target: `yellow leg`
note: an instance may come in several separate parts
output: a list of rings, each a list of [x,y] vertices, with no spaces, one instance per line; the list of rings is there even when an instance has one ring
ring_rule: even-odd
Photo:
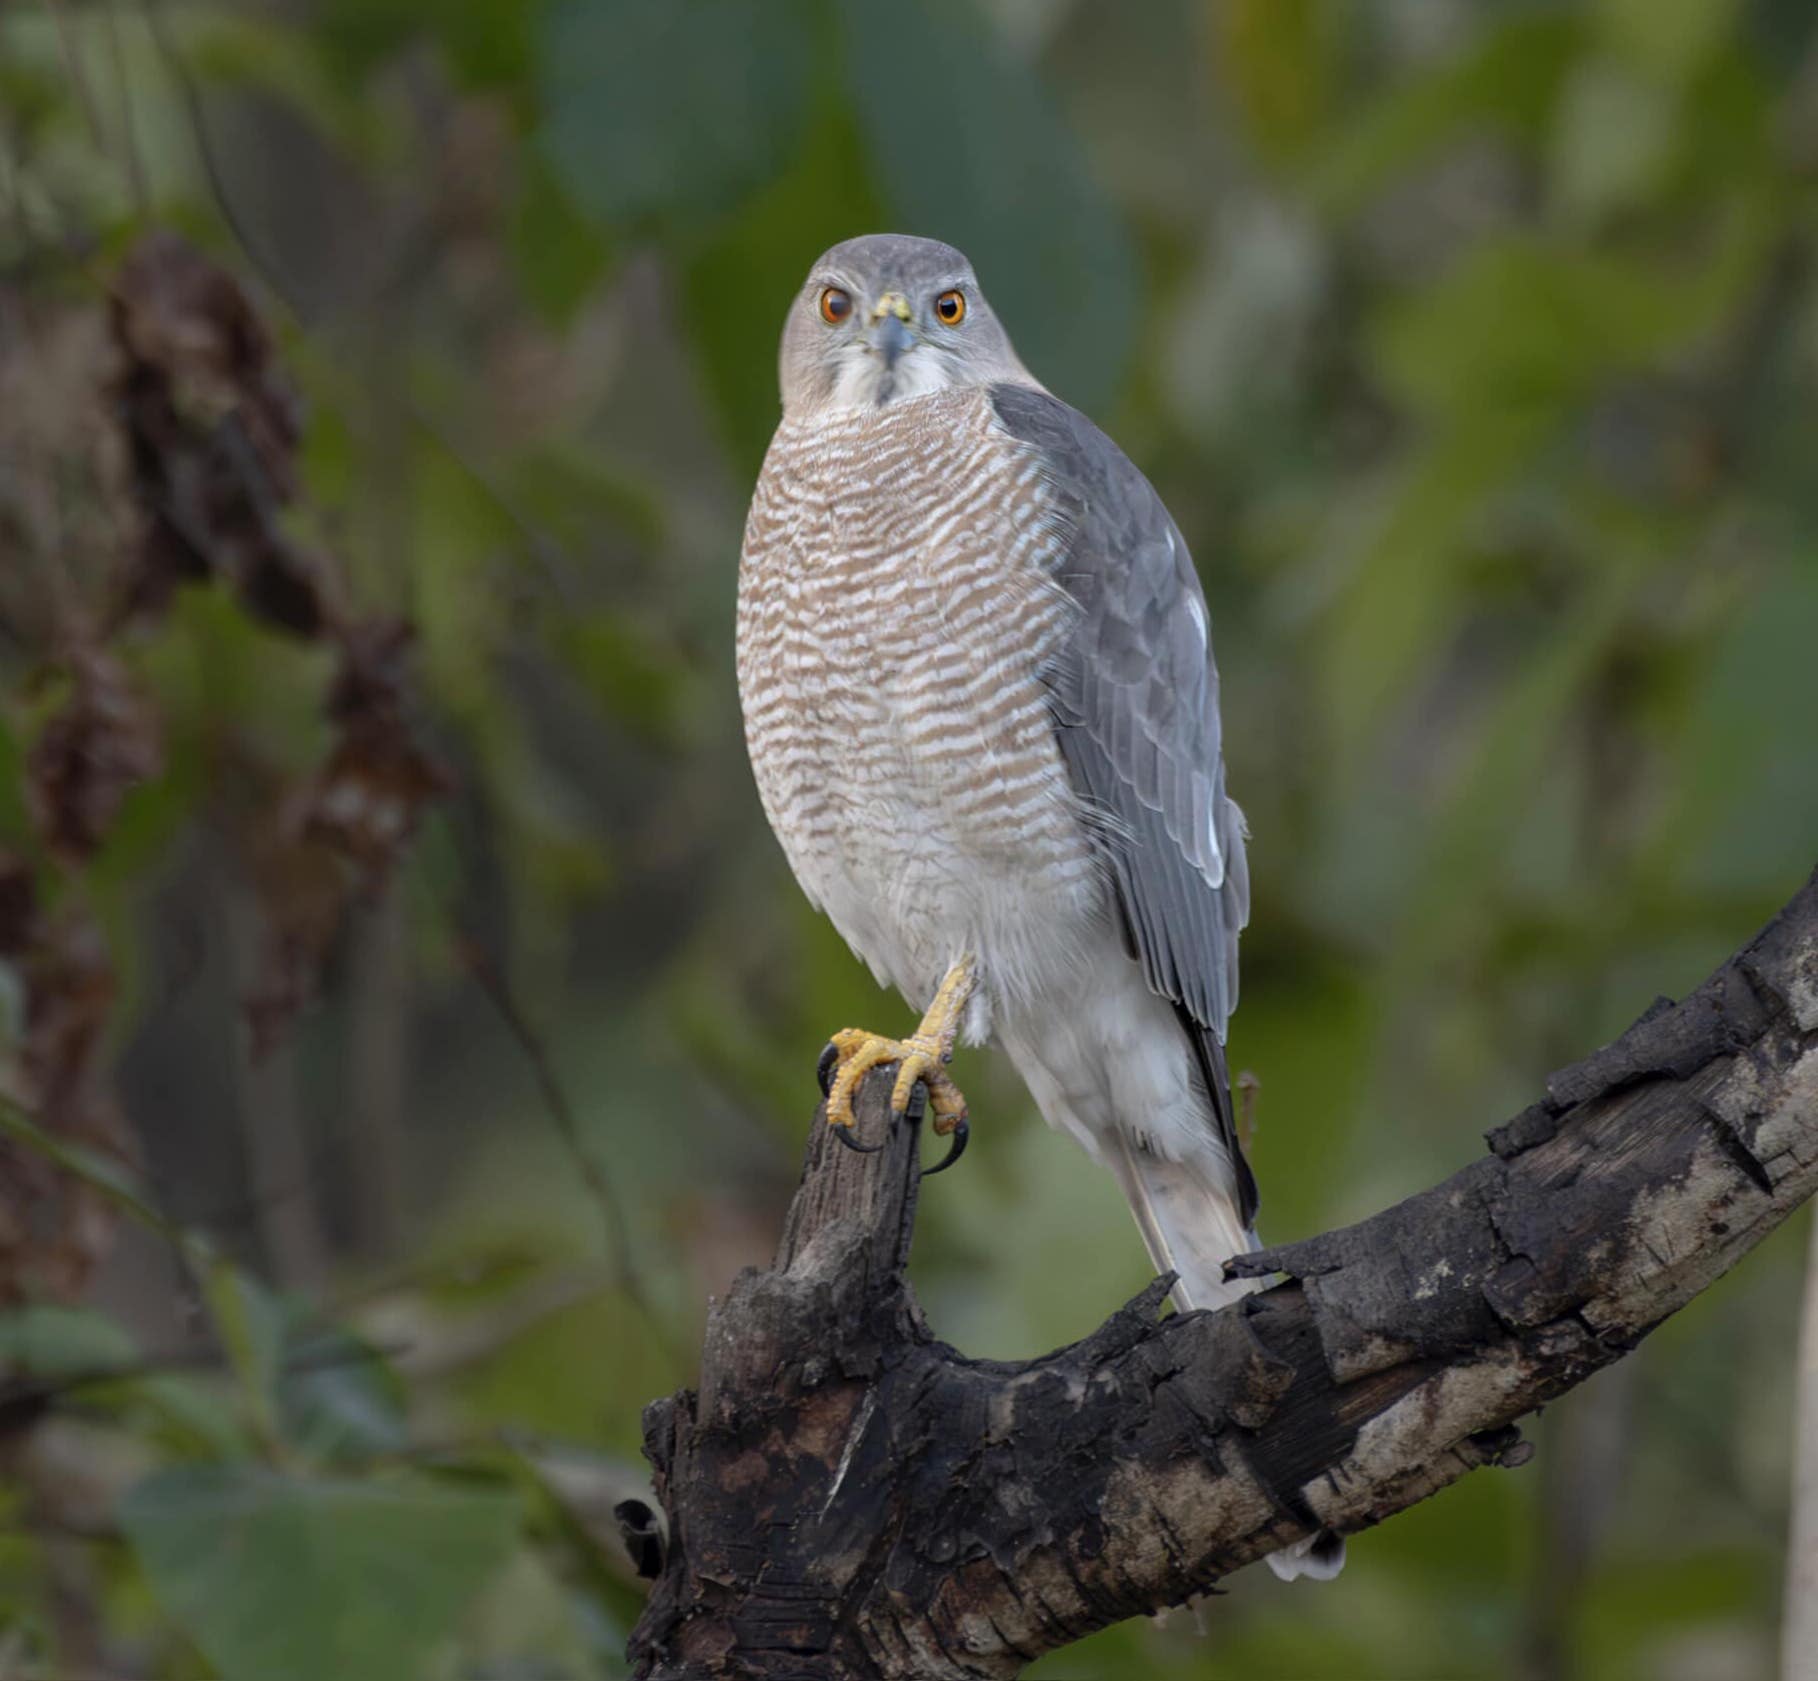
[[[946,1072],[964,1008],[977,983],[971,959],[963,958],[948,971],[914,1034],[902,1041],[858,1029],[846,1029],[834,1035],[830,1047],[836,1059],[827,1094],[828,1123],[852,1128],[855,1123],[852,1102],[859,1082],[873,1067],[894,1062],[899,1067],[890,1098],[893,1112],[905,1112],[915,1083],[925,1083],[934,1132],[947,1135],[966,1120],[967,1102]]]

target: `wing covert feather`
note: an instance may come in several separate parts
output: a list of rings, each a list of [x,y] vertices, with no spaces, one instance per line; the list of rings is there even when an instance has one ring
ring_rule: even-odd
[[[1191,1039],[1252,1207],[1255,1193],[1234,1135],[1221,1045],[1238,992],[1237,938],[1248,917],[1249,887],[1241,812],[1226,795],[1216,674],[1203,591],[1183,540],[1155,490],[1115,444],[1086,418],[1038,388],[1004,384],[991,394],[999,420],[1011,434],[1037,450],[1069,540],[1055,580],[1079,608],[1070,636],[1046,676],[1059,747],[1075,788],[1098,816],[1127,944],[1153,989],[1173,1002]]]

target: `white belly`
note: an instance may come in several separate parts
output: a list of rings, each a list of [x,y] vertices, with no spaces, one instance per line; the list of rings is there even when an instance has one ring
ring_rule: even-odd
[[[918,1008],[926,1007],[945,972],[963,956],[973,959],[979,979],[976,1008],[966,1019],[967,1038],[984,1039],[996,1010],[1032,1002],[1052,991],[1057,980],[1076,964],[1088,932],[1099,920],[1101,894],[1089,859],[1078,870],[1062,871],[986,846],[918,799],[861,798],[848,808],[849,821],[837,824],[833,846],[806,849],[797,866],[798,877],[856,953]]]

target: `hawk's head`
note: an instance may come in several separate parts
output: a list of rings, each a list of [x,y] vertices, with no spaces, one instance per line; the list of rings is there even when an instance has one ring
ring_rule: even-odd
[[[780,381],[785,414],[795,417],[822,410],[876,407],[959,386],[1032,381],[979,288],[969,262],[957,249],[937,241],[893,233],[854,238],[832,247],[815,262],[786,320],[780,352]]]

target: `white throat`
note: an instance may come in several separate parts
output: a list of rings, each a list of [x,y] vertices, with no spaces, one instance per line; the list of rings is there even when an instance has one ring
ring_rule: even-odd
[[[836,382],[826,404],[832,408],[873,408],[930,395],[957,385],[947,358],[934,347],[924,343],[902,354],[891,368],[881,357],[863,352],[842,358]]]

